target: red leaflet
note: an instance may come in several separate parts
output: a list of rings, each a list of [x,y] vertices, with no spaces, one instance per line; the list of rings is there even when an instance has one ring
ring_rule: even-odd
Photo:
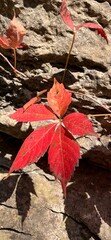
[[[60,9],[60,13],[63,20],[65,24],[71,28],[72,30],[73,32],[74,30],[74,25],[70,15],[69,9],[68,11],[66,4],[66,0],[62,0],[62,4]]]
[[[14,16],[12,20],[11,20],[7,30],[6,31],[6,36],[2,36],[1,34],[0,39],[0,46],[6,49],[9,48],[19,48],[19,45],[20,47],[23,40],[24,35],[26,35],[26,31],[24,27],[17,21],[15,15]]]
[[[71,93],[69,93],[69,91],[65,89],[64,85],[61,82],[61,84],[55,79],[54,78],[54,83],[52,88],[50,90],[47,95],[47,98],[49,105],[57,116],[61,118],[65,113],[66,112],[68,107],[71,102]]]
[[[46,106],[42,104],[34,104],[24,111],[24,109],[22,108],[18,109],[17,111],[12,114],[10,114],[10,117],[18,121],[23,122],[31,122],[35,121],[50,120],[57,119],[57,117],[53,113],[50,108],[49,108]]]
[[[9,42],[6,36],[4,36],[0,35],[0,45],[1,47],[6,49],[10,48],[9,43]]]
[[[26,109],[27,109],[31,106],[37,102],[41,101],[40,100],[40,98],[39,97],[35,97],[31,99],[23,106],[23,110],[26,111]]]
[[[60,180],[63,188],[64,194],[66,197],[66,185],[68,181],[69,181],[72,174],[79,158],[80,158],[80,148],[79,146],[69,133],[61,126],[63,125],[59,125],[59,126],[56,130],[53,136],[49,150],[48,157],[48,161],[50,165],[50,170],[54,172],[55,176]]]
[[[41,100],[40,96],[48,90],[45,89],[41,91],[37,94],[37,96],[33,98],[29,101],[23,106],[24,111],[28,108],[35,103],[40,101]]]
[[[90,28],[96,30],[97,30],[98,34],[100,34],[107,42],[108,44],[108,39],[106,34],[103,28],[99,25],[95,23],[92,23],[88,22],[90,23],[79,24],[81,25],[76,26],[76,30],[77,30],[82,27]]]
[[[9,173],[10,174],[11,172],[19,170],[20,168],[24,168],[25,166],[38,161],[40,158],[40,157],[44,155],[48,148],[52,138],[52,136],[54,132],[56,124],[48,124],[50,125],[46,125],[32,132],[26,139],[22,145],[11,167]]]
[[[72,113],[68,115],[65,118],[64,116],[63,122],[67,130],[68,130],[74,135],[83,136],[87,134],[91,134],[95,135],[94,130],[92,124],[89,119],[88,119],[86,115],[82,114],[83,113],[75,112],[77,113]]]

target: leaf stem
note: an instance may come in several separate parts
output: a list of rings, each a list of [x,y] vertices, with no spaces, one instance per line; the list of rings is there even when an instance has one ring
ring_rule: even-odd
[[[13,70],[15,73],[15,67],[13,67],[13,66],[7,58],[1,53],[0,52],[0,56],[3,57],[3,58],[10,66]],[[23,76],[21,77],[26,77],[25,74],[24,74],[16,69],[16,74]]]
[[[73,35],[73,37],[71,45],[69,51],[66,61],[64,73],[62,77],[62,82],[64,82],[64,80],[66,73],[69,60],[72,49],[75,41],[76,32],[74,30]]]
[[[16,72],[16,50],[17,49],[13,48],[14,54],[14,66]]]

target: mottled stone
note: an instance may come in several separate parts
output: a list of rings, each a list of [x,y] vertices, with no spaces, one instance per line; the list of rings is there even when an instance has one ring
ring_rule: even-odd
[[[10,178],[0,182],[0,210],[1,214],[0,223],[0,240],[11,239],[24,240],[28,239],[37,240],[95,240],[99,239],[104,240],[111,240],[110,194],[111,190],[110,182],[110,172],[87,164],[86,167],[83,163],[74,174],[74,180],[72,184],[68,186],[68,192],[64,211],[64,205],[62,191],[59,183],[54,181],[54,177],[46,173],[35,166],[27,169],[29,175],[21,175],[13,174]],[[49,90],[52,85],[54,76],[61,81],[67,56],[72,40],[72,33],[68,27],[62,22],[59,12],[61,0],[53,0],[49,1],[41,0],[0,0],[0,32],[4,33],[10,21],[13,17],[14,8],[17,16],[27,30],[27,34],[24,38],[24,42],[29,46],[25,49],[21,49],[17,50],[17,69],[25,74],[25,77],[19,76],[15,76],[12,70],[6,61],[0,56],[0,160],[0,166],[1,172],[0,179],[2,179],[7,171],[18,151],[23,139],[34,129],[42,125],[39,123],[35,124],[23,123],[19,123],[9,118],[9,114],[23,105],[40,91],[46,88]],[[69,108],[68,113],[76,109],[79,111],[89,115],[96,114],[103,114],[111,111],[111,31],[111,0],[104,1],[100,0],[96,1],[94,0],[68,1],[67,4],[72,16],[75,25],[86,22],[97,22],[103,26],[107,34],[109,40],[109,44],[95,32],[91,30],[83,28],[77,33],[75,43],[71,54],[67,72],[64,83],[67,88],[73,90],[75,94],[72,95],[72,103]],[[81,146],[82,160],[89,160],[100,167],[110,169],[111,165],[111,123],[110,116],[91,117],[95,130],[98,134],[99,138],[93,136],[81,138],[77,140]],[[1,52],[13,63],[13,51],[1,49]],[[44,93],[43,97],[47,98]]]

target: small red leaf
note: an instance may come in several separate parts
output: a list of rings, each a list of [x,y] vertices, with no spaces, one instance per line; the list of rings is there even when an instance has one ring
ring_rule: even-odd
[[[31,122],[35,121],[50,120],[57,119],[57,117],[53,113],[51,109],[46,106],[42,104],[34,104],[24,111],[24,109],[22,108],[18,109],[17,111],[9,115],[12,119],[15,119],[16,121],[25,122]]]
[[[35,103],[40,101],[40,98],[39,97],[35,97],[31,99],[23,106],[24,111],[26,111],[26,109],[27,109],[32,105]]]
[[[16,48],[22,43],[24,35],[26,35],[26,31],[25,29],[19,21],[18,22],[14,13],[14,16],[12,20],[11,20],[7,30],[6,29],[6,34],[9,41],[10,48]]]
[[[48,90],[45,89],[41,91],[37,94],[37,96],[28,101],[23,107],[24,111],[28,108],[35,103],[39,102],[41,100],[40,96]]]
[[[78,160],[80,157],[80,148],[79,146],[69,133],[60,125],[59,126],[56,130],[52,138],[48,154],[48,163],[49,161],[51,171],[53,171],[55,175],[61,182],[65,197],[66,195],[66,185],[70,178],[74,170]]]
[[[77,26],[76,25],[76,30],[77,30],[82,27],[89,28],[96,30],[97,30],[98,34],[100,34],[107,42],[108,44],[108,39],[106,34],[103,28],[99,25],[95,23],[89,23],[91,22],[87,23],[81,24]]]
[[[74,30],[74,26],[70,13],[68,9],[67,10],[66,0],[62,0],[62,4],[60,9],[60,13],[63,20],[65,24],[71,28],[73,32]]]
[[[9,176],[11,172],[16,171],[20,169],[25,167],[25,166],[38,161],[40,158],[40,157],[44,155],[44,154],[47,150],[51,141],[52,137],[53,134],[56,126],[56,124],[50,124],[41,127],[31,133],[26,139],[22,145],[11,167],[8,174]]]
[[[71,93],[69,93],[69,91],[65,89],[64,85],[61,82],[61,84],[55,79],[54,78],[54,82],[53,86],[47,94],[47,98],[49,105],[57,116],[60,117],[62,117],[65,113],[66,112],[68,107],[71,102]]]
[[[0,45],[1,47],[6,49],[11,48],[17,48],[22,47],[23,49],[23,45],[22,43],[24,35],[26,35],[26,31],[24,27],[23,27],[21,23],[18,22],[15,16],[15,14],[13,18],[10,22],[7,30],[6,31],[6,36],[4,36],[0,35]]]
[[[67,129],[74,135],[83,136],[87,134],[91,134],[95,135],[95,134],[92,124],[89,119],[88,119],[86,115],[82,114],[83,113],[75,112],[77,113],[72,113],[68,115],[65,118],[64,116],[63,122],[66,128]]]

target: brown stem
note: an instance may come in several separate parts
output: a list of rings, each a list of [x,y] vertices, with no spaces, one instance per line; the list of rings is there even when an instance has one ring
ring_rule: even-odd
[[[16,72],[16,49],[15,48],[13,49],[14,53],[14,66]]]
[[[13,66],[7,58],[1,53],[0,52],[0,57],[1,55],[4,59],[10,66],[13,70],[15,73],[15,67],[13,67]],[[25,74],[24,74],[21,72],[17,70],[16,69],[16,74],[17,74],[23,77],[26,77]]]
[[[75,41],[76,32],[74,30],[73,34],[73,38],[72,41],[68,55],[66,61],[64,73],[62,78],[62,82],[64,82],[64,80],[66,73],[69,60],[72,49]]]

